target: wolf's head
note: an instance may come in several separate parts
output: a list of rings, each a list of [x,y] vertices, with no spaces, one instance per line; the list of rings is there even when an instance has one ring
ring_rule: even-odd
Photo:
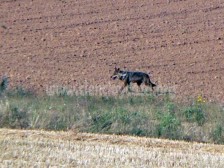
[[[117,78],[121,80],[124,80],[126,76],[126,73],[122,73],[124,72],[120,70],[120,68],[115,67],[115,69],[113,75],[111,77],[113,80],[117,79]]]
[[[117,79],[119,76],[120,68],[115,67],[113,75],[110,77],[114,80]]]

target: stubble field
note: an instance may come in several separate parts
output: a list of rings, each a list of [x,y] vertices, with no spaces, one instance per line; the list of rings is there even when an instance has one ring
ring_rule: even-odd
[[[224,163],[223,146],[219,145],[209,145],[197,143],[191,143],[145,138],[125,136],[105,135],[90,134],[70,132],[55,132],[19,130],[0,129],[0,163],[1,167],[103,167],[182,167],[223,167]]]

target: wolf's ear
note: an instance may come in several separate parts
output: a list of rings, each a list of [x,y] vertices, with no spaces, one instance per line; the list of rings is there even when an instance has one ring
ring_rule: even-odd
[[[119,67],[118,69],[115,65],[115,70],[118,71],[121,69]]]

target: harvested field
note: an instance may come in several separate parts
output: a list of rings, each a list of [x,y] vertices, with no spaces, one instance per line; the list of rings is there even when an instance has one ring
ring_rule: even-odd
[[[191,143],[145,138],[126,136],[103,135],[68,132],[52,132],[42,131],[18,130],[0,129],[0,166],[3,167],[100,167],[152,167],[215,167],[224,167],[224,147],[220,145],[211,145],[196,143]]]
[[[152,73],[152,80],[157,81],[159,88],[174,91],[177,98],[183,99],[200,95],[211,101],[224,102],[223,84],[224,62],[223,56],[224,50],[224,20],[224,2],[217,0],[170,0],[166,1],[162,0],[122,1],[84,0],[51,0],[47,1],[41,0],[22,0],[18,1],[10,0],[2,0],[0,6],[0,65],[1,69],[0,76],[6,75],[10,76],[11,86],[20,86],[32,89],[36,91],[45,91],[53,85],[70,87],[74,89],[79,86],[90,85],[102,88],[104,92],[114,93],[113,86],[122,84],[117,81],[111,81],[110,76],[115,65],[128,70],[139,70]]]

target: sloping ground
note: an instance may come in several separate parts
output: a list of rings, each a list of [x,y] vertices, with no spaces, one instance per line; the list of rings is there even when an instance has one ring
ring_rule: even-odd
[[[115,64],[128,70],[139,70],[152,73],[152,80],[158,82],[158,89],[174,91],[177,98],[186,98],[201,95],[208,100],[215,100],[224,103],[224,80],[223,76],[224,70],[224,61],[223,57],[224,51],[224,1],[216,0],[143,0],[139,1],[133,0],[126,1],[122,0],[115,1],[90,0],[32,0],[1,0],[0,7],[0,65],[1,69],[0,76],[6,75],[10,76],[11,86],[20,86],[30,88],[39,91],[47,91],[52,85],[63,86],[68,86],[72,89],[94,87],[103,92],[114,93],[121,82],[109,80]]]
[[[69,132],[57,132],[18,130],[0,129],[0,166],[3,167],[153,167],[220,167],[224,167],[224,147],[220,145],[214,145],[173,141],[137,137],[108,135],[99,135]]]

